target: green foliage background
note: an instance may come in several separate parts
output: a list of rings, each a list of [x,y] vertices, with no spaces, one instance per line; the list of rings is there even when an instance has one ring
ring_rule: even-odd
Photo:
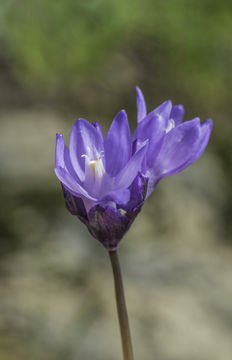
[[[116,102],[120,107],[123,97],[128,99],[132,88],[137,84],[153,93],[157,103],[168,96],[177,102],[185,102],[188,108],[195,111],[195,106],[205,117],[215,113],[216,121],[223,120],[223,124],[215,134],[217,144],[224,153],[224,143],[230,146],[226,138],[221,140],[231,129],[229,117],[231,105],[232,74],[231,70],[232,54],[232,3],[227,0],[218,1],[214,0],[155,0],[131,0],[125,1],[91,0],[85,1],[65,0],[20,0],[1,0],[1,40],[4,60],[8,63],[9,71],[26,88],[37,89],[36,96],[43,98],[45,94],[60,93],[64,96],[63,103],[67,100],[65,94],[69,96],[68,107],[72,103],[76,104],[75,97],[79,99],[79,107],[97,112],[103,105],[105,109],[116,108]],[[94,85],[113,88],[116,93],[110,100],[104,94],[105,100],[97,101]],[[228,154],[224,154],[225,159],[228,163]]]
[[[32,81],[44,82],[49,85],[53,82],[74,82],[87,77],[95,75],[104,65],[114,53],[123,48],[129,51],[132,44],[147,42],[152,63],[157,56],[157,47],[161,49],[160,62],[165,61],[166,66],[174,68],[178,81],[185,82],[201,96],[205,96],[205,91],[209,91],[211,95],[226,96],[224,88],[226,82],[231,84],[231,74],[230,70],[232,51],[231,36],[232,24],[231,5],[229,1],[186,1],[182,0],[132,1],[126,1],[89,0],[85,2],[69,0],[37,0],[33,1],[25,0],[17,1],[5,2],[5,19],[2,31],[2,37],[12,58],[14,67],[16,71]]]

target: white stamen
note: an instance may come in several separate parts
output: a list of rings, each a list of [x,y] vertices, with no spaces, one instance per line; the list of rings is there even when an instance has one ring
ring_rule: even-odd
[[[105,174],[105,170],[104,165],[102,159],[104,156],[104,151],[102,151],[98,152],[95,148],[89,149],[91,148],[87,147],[87,154],[83,154],[80,156],[85,158],[85,182],[87,186],[94,183],[96,188],[100,187],[102,182],[102,178]]]
[[[155,113],[155,117],[156,116],[160,119],[162,117],[160,113]]]
[[[173,129],[174,127],[175,129],[175,121],[173,119],[169,119],[167,128],[166,129],[166,133],[167,133]]]

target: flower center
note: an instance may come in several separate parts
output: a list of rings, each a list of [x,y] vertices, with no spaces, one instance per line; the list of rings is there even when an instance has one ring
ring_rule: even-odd
[[[85,165],[90,166],[92,166],[92,170],[93,170],[95,176],[96,168],[96,167],[103,166],[104,169],[104,167],[102,161],[103,156],[104,158],[104,152],[102,151],[99,153],[95,152],[95,161],[90,155],[90,151],[88,151],[88,154],[84,154],[80,156],[85,158]]]
[[[95,148],[91,150],[88,146],[87,150],[87,154],[84,154],[80,156],[84,158],[85,158],[85,178],[84,183],[86,188],[90,191],[95,194],[100,190],[102,183],[102,179],[105,173],[105,169],[103,163],[104,151],[102,151],[98,152]]]

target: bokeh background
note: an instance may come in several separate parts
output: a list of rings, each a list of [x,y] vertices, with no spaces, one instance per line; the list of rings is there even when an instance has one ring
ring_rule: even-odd
[[[66,211],[59,183],[54,174],[55,132],[63,133],[67,142],[72,124],[78,116],[101,122],[105,131],[118,111],[125,107],[128,113],[132,130],[136,122],[135,86],[139,85],[143,90],[150,110],[170,97],[175,104],[184,103],[186,110],[186,119],[212,117],[214,121],[213,133],[205,154],[192,166],[176,176],[163,179],[145,205],[120,247],[120,254],[126,289],[136,359],[183,360],[232,360],[232,241],[231,236],[232,128],[231,124],[232,78],[232,2],[225,0],[119,0],[115,1],[103,0],[0,0],[0,127],[1,196],[0,291],[0,360],[114,360],[122,358],[110,264],[107,254],[98,242],[91,238],[84,226]]]

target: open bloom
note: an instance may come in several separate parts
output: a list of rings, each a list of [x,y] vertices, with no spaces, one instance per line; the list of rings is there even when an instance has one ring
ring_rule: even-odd
[[[174,174],[182,170],[198,158],[204,150],[208,142],[213,122],[209,119],[202,124],[198,118],[182,123],[184,109],[182,105],[172,106],[171,101],[166,101],[154,110],[147,114],[145,101],[141,90],[137,88],[138,125],[132,139],[130,131],[126,112],[122,109],[114,119],[104,139],[100,123],[90,123],[84,119],[78,119],[72,127],[68,149],[61,134],[57,134],[55,160],[55,172],[61,183],[67,208],[74,215],[84,222],[92,235],[96,238],[109,250],[116,249],[121,239],[128,229],[141,208],[145,199],[149,196],[160,179],[165,176]]]

